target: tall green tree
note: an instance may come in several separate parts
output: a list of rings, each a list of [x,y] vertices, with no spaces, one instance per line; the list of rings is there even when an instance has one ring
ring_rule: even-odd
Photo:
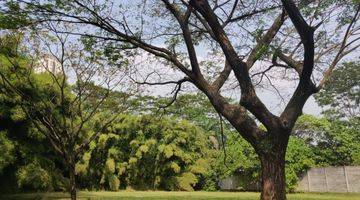
[[[360,136],[360,124],[358,120],[345,121],[336,119],[337,120],[322,118],[318,118],[313,116],[305,115],[298,121],[295,134],[299,137],[304,139],[313,152],[315,164],[319,166],[330,166],[359,165],[359,158],[360,146],[357,142]]]
[[[1,169],[4,170],[0,179],[6,181],[1,181],[1,192],[16,192],[18,184],[23,189],[44,190],[53,189],[57,190],[63,188],[65,183],[62,178],[61,172],[54,167],[58,160],[49,146],[42,135],[34,127],[29,119],[23,111],[21,107],[21,99],[9,94],[6,87],[1,87],[0,96],[0,126],[2,151],[1,162]],[[13,80],[17,78],[12,71],[9,71],[10,61],[17,59],[21,64],[25,63],[25,57],[18,51],[21,38],[24,36],[20,33],[14,32],[11,34],[5,35],[0,38],[0,51],[1,73],[11,74],[8,78]],[[36,170],[45,168],[46,174],[51,174],[52,178],[44,181],[39,185],[33,184],[40,182],[33,179],[39,177],[37,173],[31,173],[33,178],[26,179],[22,176],[16,176],[16,174],[21,174],[20,171],[25,172],[28,165],[36,161],[38,164]],[[24,70],[20,66],[19,71]],[[56,167],[64,167],[60,165]],[[58,183],[56,187],[54,183]],[[59,177],[59,179],[54,178]]]
[[[324,114],[329,117],[334,118],[348,119],[351,118],[359,118],[360,114],[360,72],[359,70],[360,66],[360,62],[349,62],[344,64],[338,68],[334,70],[333,75],[328,81],[328,82],[320,92],[315,97],[316,100],[325,110]]]
[[[63,178],[61,169],[65,166],[55,163],[61,163],[52,149],[49,145],[45,138],[31,123],[31,122],[21,110],[19,99],[13,98],[4,91],[0,93],[0,125],[2,153],[1,160],[1,169],[5,169],[0,174],[1,179],[0,183],[2,192],[14,192],[18,191],[18,187],[23,190],[67,190],[66,185],[67,181]],[[27,173],[33,175],[32,178],[20,175],[29,169],[27,166],[32,164],[35,162],[37,163],[36,168],[31,168],[34,170],[38,170],[42,169],[51,179],[41,180],[37,180],[39,173]],[[36,185],[34,184],[42,181],[42,184]]]

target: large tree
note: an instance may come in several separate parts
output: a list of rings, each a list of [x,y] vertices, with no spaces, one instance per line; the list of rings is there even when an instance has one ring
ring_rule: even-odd
[[[183,84],[189,81],[206,95],[214,107],[253,147],[261,160],[262,170],[262,188],[261,199],[286,199],[285,190],[285,154],[290,134],[297,119],[302,113],[303,107],[309,97],[320,90],[326,83],[332,72],[345,56],[350,55],[359,45],[359,2],[338,0],[315,1],[287,0],[275,1],[257,0],[244,2],[237,0],[217,1],[198,0],[126,1],[95,1],[91,0],[55,1],[33,1],[20,0],[11,2],[5,12],[11,16],[20,10],[28,16],[27,20],[21,20],[30,25],[46,22],[73,23],[78,25],[77,29],[62,31],[91,38],[87,41],[94,49],[103,47],[101,41],[113,44],[114,48],[142,50],[160,59],[165,64],[181,72],[185,77],[179,81],[162,70],[156,75],[163,75],[161,82],[149,82],[155,78],[137,82],[153,85],[176,84],[175,99]],[[271,87],[275,85],[273,77],[295,81],[296,86],[283,111],[278,115],[274,114],[257,95],[256,86]],[[226,98],[226,81],[240,98],[237,103],[229,102]],[[148,72],[149,62],[144,65],[139,64],[141,73]],[[258,122],[262,123],[266,129],[259,129]],[[167,74],[170,80],[164,81]],[[282,93],[281,89],[277,89],[278,94]],[[14,2],[20,3],[18,7]],[[235,80],[231,79],[233,73]],[[265,86],[264,81],[269,82]]]

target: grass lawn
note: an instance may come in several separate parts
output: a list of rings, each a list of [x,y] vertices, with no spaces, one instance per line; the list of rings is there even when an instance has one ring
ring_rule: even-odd
[[[162,200],[203,200],[207,199],[222,200],[259,200],[259,193],[245,192],[175,192],[153,191],[121,191],[119,192],[78,192],[78,199],[89,200],[115,200],[113,199],[130,200],[138,199],[155,200],[159,199]],[[288,194],[288,199],[291,200],[360,200],[360,193],[346,193],[342,194],[338,193],[298,193],[296,194]],[[33,193],[29,194],[19,194],[7,196],[0,196],[1,199],[15,200],[38,199],[69,199],[69,195],[66,193]]]

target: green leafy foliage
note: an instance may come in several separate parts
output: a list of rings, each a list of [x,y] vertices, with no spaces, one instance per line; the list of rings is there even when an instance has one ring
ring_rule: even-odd
[[[285,170],[286,176],[286,184],[287,188],[290,192],[295,190],[300,177],[309,169],[314,166],[315,166],[314,155],[311,148],[307,145],[303,139],[298,138],[294,137],[290,137],[288,146],[285,160],[286,164]]]
[[[179,95],[176,101],[170,106],[163,110],[163,113],[169,116],[187,120],[196,125],[200,127],[204,130],[209,133],[219,133],[219,119],[218,114],[209,101],[206,96],[200,93],[195,94],[189,94]],[[132,113],[139,113],[143,114],[150,113],[156,113],[159,107],[167,104],[172,99],[163,97],[139,96],[133,100],[130,108]]]
[[[92,156],[88,168],[88,173],[89,179],[95,177],[107,187],[112,188],[111,184],[114,180],[114,176],[120,181],[121,187],[125,188],[130,187],[136,189],[155,189],[178,190],[194,190],[194,187],[200,177],[207,174],[210,168],[210,161],[212,152],[209,141],[207,141],[202,130],[186,121],[181,121],[171,118],[164,118],[160,119],[153,116],[138,116],[124,115],[120,117],[108,127],[107,132],[102,134],[99,138],[96,146],[91,152]],[[92,163],[98,163],[93,166]]]
[[[359,71],[360,63],[358,62],[349,62],[351,63],[346,63],[339,67],[334,70],[332,75],[327,82],[324,87],[315,97],[320,106],[324,106],[325,110],[324,114],[329,117],[334,118],[359,118],[360,114],[360,110],[359,106],[360,102],[360,69]]]
[[[19,167],[15,173],[16,177],[17,186],[23,191],[67,191],[69,184],[69,179],[65,178],[60,170],[56,168],[54,163],[42,157],[38,157],[40,158],[35,158],[29,163]]]
[[[1,165],[0,180],[7,180],[5,181],[0,181],[0,190],[7,192],[16,192],[19,185],[23,189],[50,190],[66,190],[67,186],[67,181],[63,176],[63,172],[57,169],[65,167],[59,163],[59,159],[49,147],[49,144],[44,135],[39,132],[30,121],[22,106],[29,106],[13,91],[9,92],[8,88],[4,84],[4,79],[1,79],[0,88],[0,145],[2,150],[0,155]],[[53,97],[54,91],[51,87],[51,80],[50,76],[44,74],[27,78],[30,71],[26,64],[26,59],[19,51],[19,42],[22,38],[21,34],[15,33],[6,35],[0,37],[0,72],[6,77],[10,84],[16,85],[16,88],[23,92],[31,98],[48,95]],[[25,178],[23,174],[31,174],[34,170],[34,177]],[[28,81],[30,79],[32,84],[36,85],[35,89],[31,89]],[[42,185],[41,181],[31,179],[39,179],[46,181]],[[38,103],[38,109],[44,109]],[[47,172],[41,177],[43,170]],[[31,116],[37,116],[36,111]],[[32,108],[35,104],[30,104]]]
[[[46,190],[50,190],[50,188],[52,185],[52,178],[48,172],[40,166],[38,162],[34,161],[34,162],[20,168],[18,172],[17,173],[17,178],[19,187],[27,187],[30,189],[42,191]]]
[[[1,148],[0,157],[0,174],[1,174],[3,169],[10,164],[15,160],[14,150],[15,146],[13,142],[7,138],[7,135],[5,131],[0,131],[0,150]]]
[[[101,113],[91,120],[91,124],[82,133],[79,141],[87,138],[98,130],[102,133],[96,141],[91,142],[89,150],[82,155],[80,160],[76,165],[76,171],[81,188],[118,190],[122,188],[178,190],[216,190],[218,179],[235,174],[241,175],[240,189],[245,189],[259,181],[260,163],[252,147],[228,124],[224,123],[224,143],[220,142],[222,138],[218,115],[204,95],[187,95],[179,96],[177,101],[163,112],[169,117],[162,117],[151,115],[122,115],[103,131],[99,122],[108,116],[126,94],[116,92],[100,107]],[[31,105],[23,102],[16,95],[10,96],[4,89],[0,87],[0,147],[5,150],[0,153],[0,169],[12,168],[12,173],[16,172],[17,183],[22,189],[43,190],[65,190],[68,186],[68,180],[62,176],[68,171],[49,148],[45,137],[30,124],[27,116],[21,106],[31,106],[33,112],[31,116],[36,117],[38,111],[47,110],[56,118],[71,111],[70,107],[60,110],[57,106],[60,101],[59,93],[52,78],[46,74],[33,75],[29,77],[35,85],[35,89],[29,86],[27,80],[21,76],[30,72],[25,66],[26,60],[10,47],[17,43],[7,39],[2,41],[1,56],[1,70],[17,88],[34,100]],[[287,188],[290,192],[295,189],[299,176],[312,166],[343,165],[360,164],[360,149],[356,141],[360,141],[358,118],[352,118],[347,121],[331,120],[305,115],[298,120],[294,133],[290,138],[286,159]],[[166,104],[169,98],[144,97],[140,96],[131,102],[129,113],[156,113],[158,106]],[[86,86],[95,90],[96,95],[90,96],[84,106],[90,108],[93,102],[97,101],[97,94],[102,94],[105,90],[94,85]],[[40,97],[51,97],[45,103],[56,105],[51,109],[39,101]],[[325,97],[324,102],[333,107],[340,104],[327,101],[334,96]],[[75,90],[69,86],[66,91],[68,95],[66,101],[72,100],[71,90]],[[339,90],[330,92],[332,96],[345,89],[341,86]],[[16,62],[15,66],[9,67],[11,62]],[[88,40],[90,49],[92,42]],[[109,46],[109,54],[113,55]],[[358,97],[351,93],[352,97]],[[18,159],[15,164],[14,159]]]
[[[351,165],[358,164],[358,157],[360,150],[360,146],[358,142],[360,137],[359,128],[359,121],[356,126],[350,125],[349,122],[333,121],[330,126],[330,130],[326,132],[323,136],[322,140],[319,141],[314,150],[317,157],[317,162],[321,165],[331,165],[338,166]]]
[[[193,188],[198,181],[197,177],[192,173],[186,172],[182,174],[181,175],[181,176],[176,177],[177,187],[178,189],[186,191],[191,191],[195,190]]]
[[[311,116],[305,116],[300,118],[297,123],[297,131],[295,134],[304,139],[311,148],[314,154],[314,160],[317,166],[332,166],[355,165],[358,163],[358,157],[360,149],[360,146],[358,142],[360,135],[360,124],[358,119],[351,119],[347,121],[342,121],[337,119],[331,120],[324,118],[318,118]]]
[[[11,1],[7,1],[9,2],[3,3],[2,3],[1,7],[6,5],[7,9],[5,12],[1,12],[0,15],[0,29],[15,29],[28,25],[30,22],[26,13],[22,12],[20,12],[20,7],[19,3]]]
[[[116,175],[111,175],[109,178],[109,184],[110,190],[114,191],[118,191],[119,190],[120,182],[120,181]]]

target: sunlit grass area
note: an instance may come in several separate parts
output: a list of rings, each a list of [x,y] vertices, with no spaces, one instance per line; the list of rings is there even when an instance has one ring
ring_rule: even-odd
[[[78,192],[78,199],[93,200],[109,200],[118,199],[125,200],[142,199],[153,200],[157,199],[168,200],[183,200],[187,199],[194,200],[203,200],[207,199],[222,200],[232,199],[243,200],[258,200],[260,194],[252,192],[176,192],[154,191],[131,191],[109,192],[84,192]],[[297,193],[295,194],[288,194],[288,199],[291,200],[360,200],[360,193]],[[2,199],[16,200],[35,199],[69,199],[69,194],[65,193],[31,193],[27,194],[23,194],[9,195],[0,197]]]

